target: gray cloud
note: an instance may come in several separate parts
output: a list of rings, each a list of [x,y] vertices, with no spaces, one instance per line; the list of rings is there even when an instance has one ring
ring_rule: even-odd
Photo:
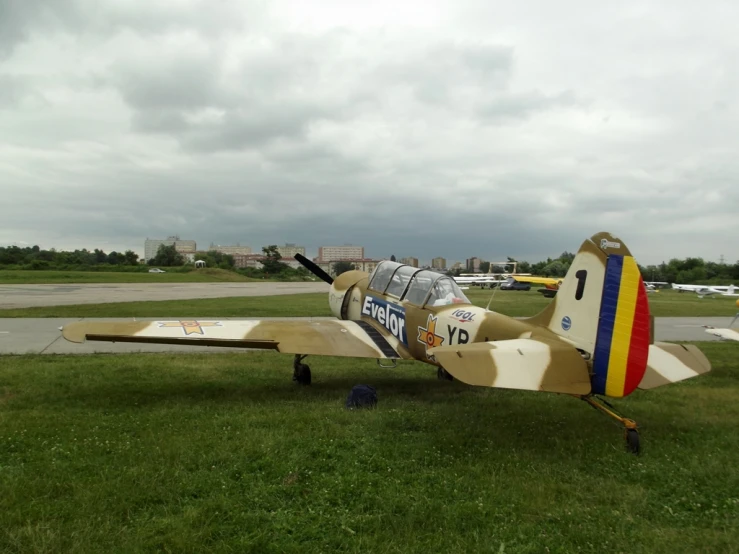
[[[614,6],[596,10],[583,1],[563,6],[496,6],[476,0],[425,6],[422,19],[403,18],[385,1],[358,16],[347,7],[308,9],[300,2],[182,1],[175,10],[170,3],[72,1],[65,3],[6,2],[0,17],[0,187],[4,205],[0,243],[37,242],[45,246],[143,250],[143,238],[179,234],[206,246],[211,242],[262,245],[284,241],[304,243],[312,253],[322,244],[365,244],[369,256],[467,257],[539,259],[577,248],[584,238],[604,228],[622,236],[642,264],[690,255],[739,258],[728,239],[737,231],[738,179],[736,37],[725,21],[684,1],[670,6],[675,27],[653,25],[660,11],[649,3],[633,8]]]

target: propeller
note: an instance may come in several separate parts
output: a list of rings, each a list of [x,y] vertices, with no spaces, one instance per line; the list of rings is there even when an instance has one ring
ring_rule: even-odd
[[[305,267],[312,273],[321,279],[329,284],[333,284],[333,278],[316,264],[304,256],[300,254],[295,254],[294,258]]]

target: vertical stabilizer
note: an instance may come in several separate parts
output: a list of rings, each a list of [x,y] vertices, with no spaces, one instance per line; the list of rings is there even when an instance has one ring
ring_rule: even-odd
[[[542,312],[527,321],[545,327],[588,355],[591,366],[592,393],[615,397],[625,396],[634,391],[644,375],[648,362],[651,330],[649,306],[645,287],[636,262],[623,242],[607,233],[598,233],[582,243],[555,298]]]

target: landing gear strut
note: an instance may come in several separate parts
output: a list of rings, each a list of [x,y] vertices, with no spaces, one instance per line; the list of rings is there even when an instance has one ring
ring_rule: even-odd
[[[606,401],[597,397],[592,395],[579,397],[601,412],[622,424],[624,428],[624,435],[627,451],[634,454],[639,454],[640,450],[640,438],[636,422],[617,413],[614,407]]]
[[[297,383],[303,385],[311,385],[311,373],[310,368],[307,364],[303,364],[302,361],[307,355],[296,354],[294,358],[293,365],[294,370],[292,379]]]

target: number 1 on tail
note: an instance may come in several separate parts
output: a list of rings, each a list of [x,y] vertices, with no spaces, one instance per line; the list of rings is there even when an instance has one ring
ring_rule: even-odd
[[[583,296],[585,283],[587,276],[587,270],[581,269],[574,274],[578,281],[576,290],[575,295],[575,300],[581,300]]]

